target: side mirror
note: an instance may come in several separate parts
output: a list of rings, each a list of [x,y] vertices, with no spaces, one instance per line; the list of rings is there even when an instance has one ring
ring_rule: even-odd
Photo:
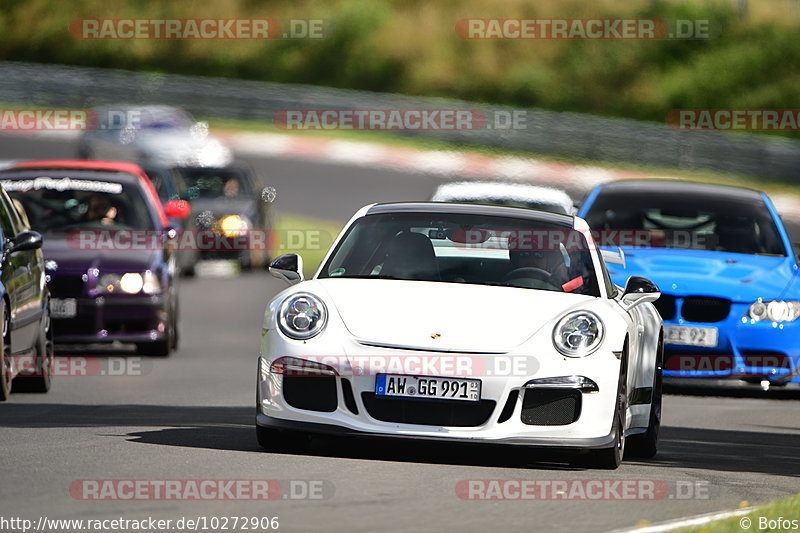
[[[169,200],[164,206],[165,212],[168,218],[183,220],[189,217],[191,210],[190,204],[184,200]]]
[[[795,257],[799,265],[800,263],[800,243],[792,243],[792,247],[795,254]]]
[[[21,251],[41,249],[42,245],[42,235],[36,231],[27,230],[19,233],[13,238],[8,240],[6,244],[5,254],[9,254]]]
[[[622,304],[628,309],[645,302],[655,302],[661,295],[660,290],[653,282],[646,278],[638,276],[631,276],[627,281],[621,300]]]
[[[304,280],[303,271],[303,263],[301,255],[290,253],[279,256],[269,265],[269,272],[275,277],[283,280],[292,285],[300,282]]]

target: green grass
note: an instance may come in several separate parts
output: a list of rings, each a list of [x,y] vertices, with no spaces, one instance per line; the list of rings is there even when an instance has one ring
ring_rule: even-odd
[[[698,528],[684,529],[680,533],[743,533],[749,531],[761,533],[776,531],[788,531],[797,530],[797,527],[761,528],[760,517],[770,520],[784,519],[800,521],[800,494],[773,502],[758,507],[746,516],[750,523],[750,528],[742,528],[743,517],[737,517],[713,522]]]
[[[276,256],[287,253],[296,253],[302,256],[304,265],[304,273],[307,278],[314,274],[334,240],[344,225],[341,223],[287,213],[277,214],[276,229],[278,241],[272,255]]]
[[[454,97],[475,101],[662,121],[671,108],[794,108],[800,72],[800,42],[797,38],[800,15],[789,0],[748,0],[748,14],[738,14],[736,0],[633,0],[629,2],[569,0],[516,0],[436,2],[421,0],[332,0],[325,2],[282,0],[261,3],[250,0],[226,0],[217,2],[158,0],[75,0],[5,0],[0,15],[0,59],[72,64],[310,84],[410,94]],[[323,19],[331,30],[326,39],[266,40],[80,40],[69,33],[69,23],[77,19],[165,18],[265,18]],[[708,40],[463,40],[454,29],[459,19],[504,17],[537,18],[637,18],[709,20],[712,32]]]

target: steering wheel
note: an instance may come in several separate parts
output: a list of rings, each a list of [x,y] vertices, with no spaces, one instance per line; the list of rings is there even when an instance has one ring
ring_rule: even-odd
[[[546,285],[555,289],[561,288],[559,286],[553,283],[551,274],[545,270],[535,267],[524,267],[511,270],[504,278],[504,282],[521,279],[531,279],[541,281]]]

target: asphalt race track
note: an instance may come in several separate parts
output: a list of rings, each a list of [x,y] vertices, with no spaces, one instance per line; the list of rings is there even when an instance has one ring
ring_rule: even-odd
[[[284,284],[261,271],[230,279],[200,278],[181,282],[181,347],[167,359],[151,358],[142,361],[143,375],[57,378],[49,394],[16,394],[0,407],[0,516],[66,518],[158,518],[246,516],[279,516],[282,531],[346,530],[351,531],[481,531],[502,529],[529,531],[606,531],[739,506],[742,501],[756,503],[796,492],[800,486],[800,398],[669,395],[665,398],[661,450],[654,461],[625,461],[617,472],[589,471],[568,466],[561,457],[528,450],[478,446],[318,438],[296,454],[260,452],[253,428],[257,349],[264,305]],[[290,212],[343,222],[359,207],[372,201],[425,199],[444,178],[266,157],[249,161],[278,191],[278,208]],[[78,501],[68,491],[75,479],[116,479],[267,479],[306,482],[324,487],[321,498],[304,499],[301,490],[270,502],[234,501]],[[458,498],[457,482],[471,479],[575,480],[580,479],[653,480],[670,489],[655,501],[592,501],[560,499],[553,501],[474,501]],[[73,157],[75,144],[64,140],[0,137],[0,159]]]

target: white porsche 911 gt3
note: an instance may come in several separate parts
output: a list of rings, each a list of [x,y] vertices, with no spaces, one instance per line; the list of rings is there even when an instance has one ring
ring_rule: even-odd
[[[646,278],[631,277],[624,289],[611,283],[604,261],[624,262],[624,256],[596,249],[585,221],[576,217],[511,207],[425,202],[377,204],[360,209],[343,230],[312,279],[303,280],[301,256],[289,253],[274,260],[270,272],[292,284],[269,303],[264,314],[258,371],[256,427],[260,445],[275,449],[291,447],[299,435],[311,433],[428,439],[574,449],[579,462],[595,467],[617,468],[625,450],[647,458],[656,454],[661,412],[662,321],[652,304],[660,295],[658,288]]]

